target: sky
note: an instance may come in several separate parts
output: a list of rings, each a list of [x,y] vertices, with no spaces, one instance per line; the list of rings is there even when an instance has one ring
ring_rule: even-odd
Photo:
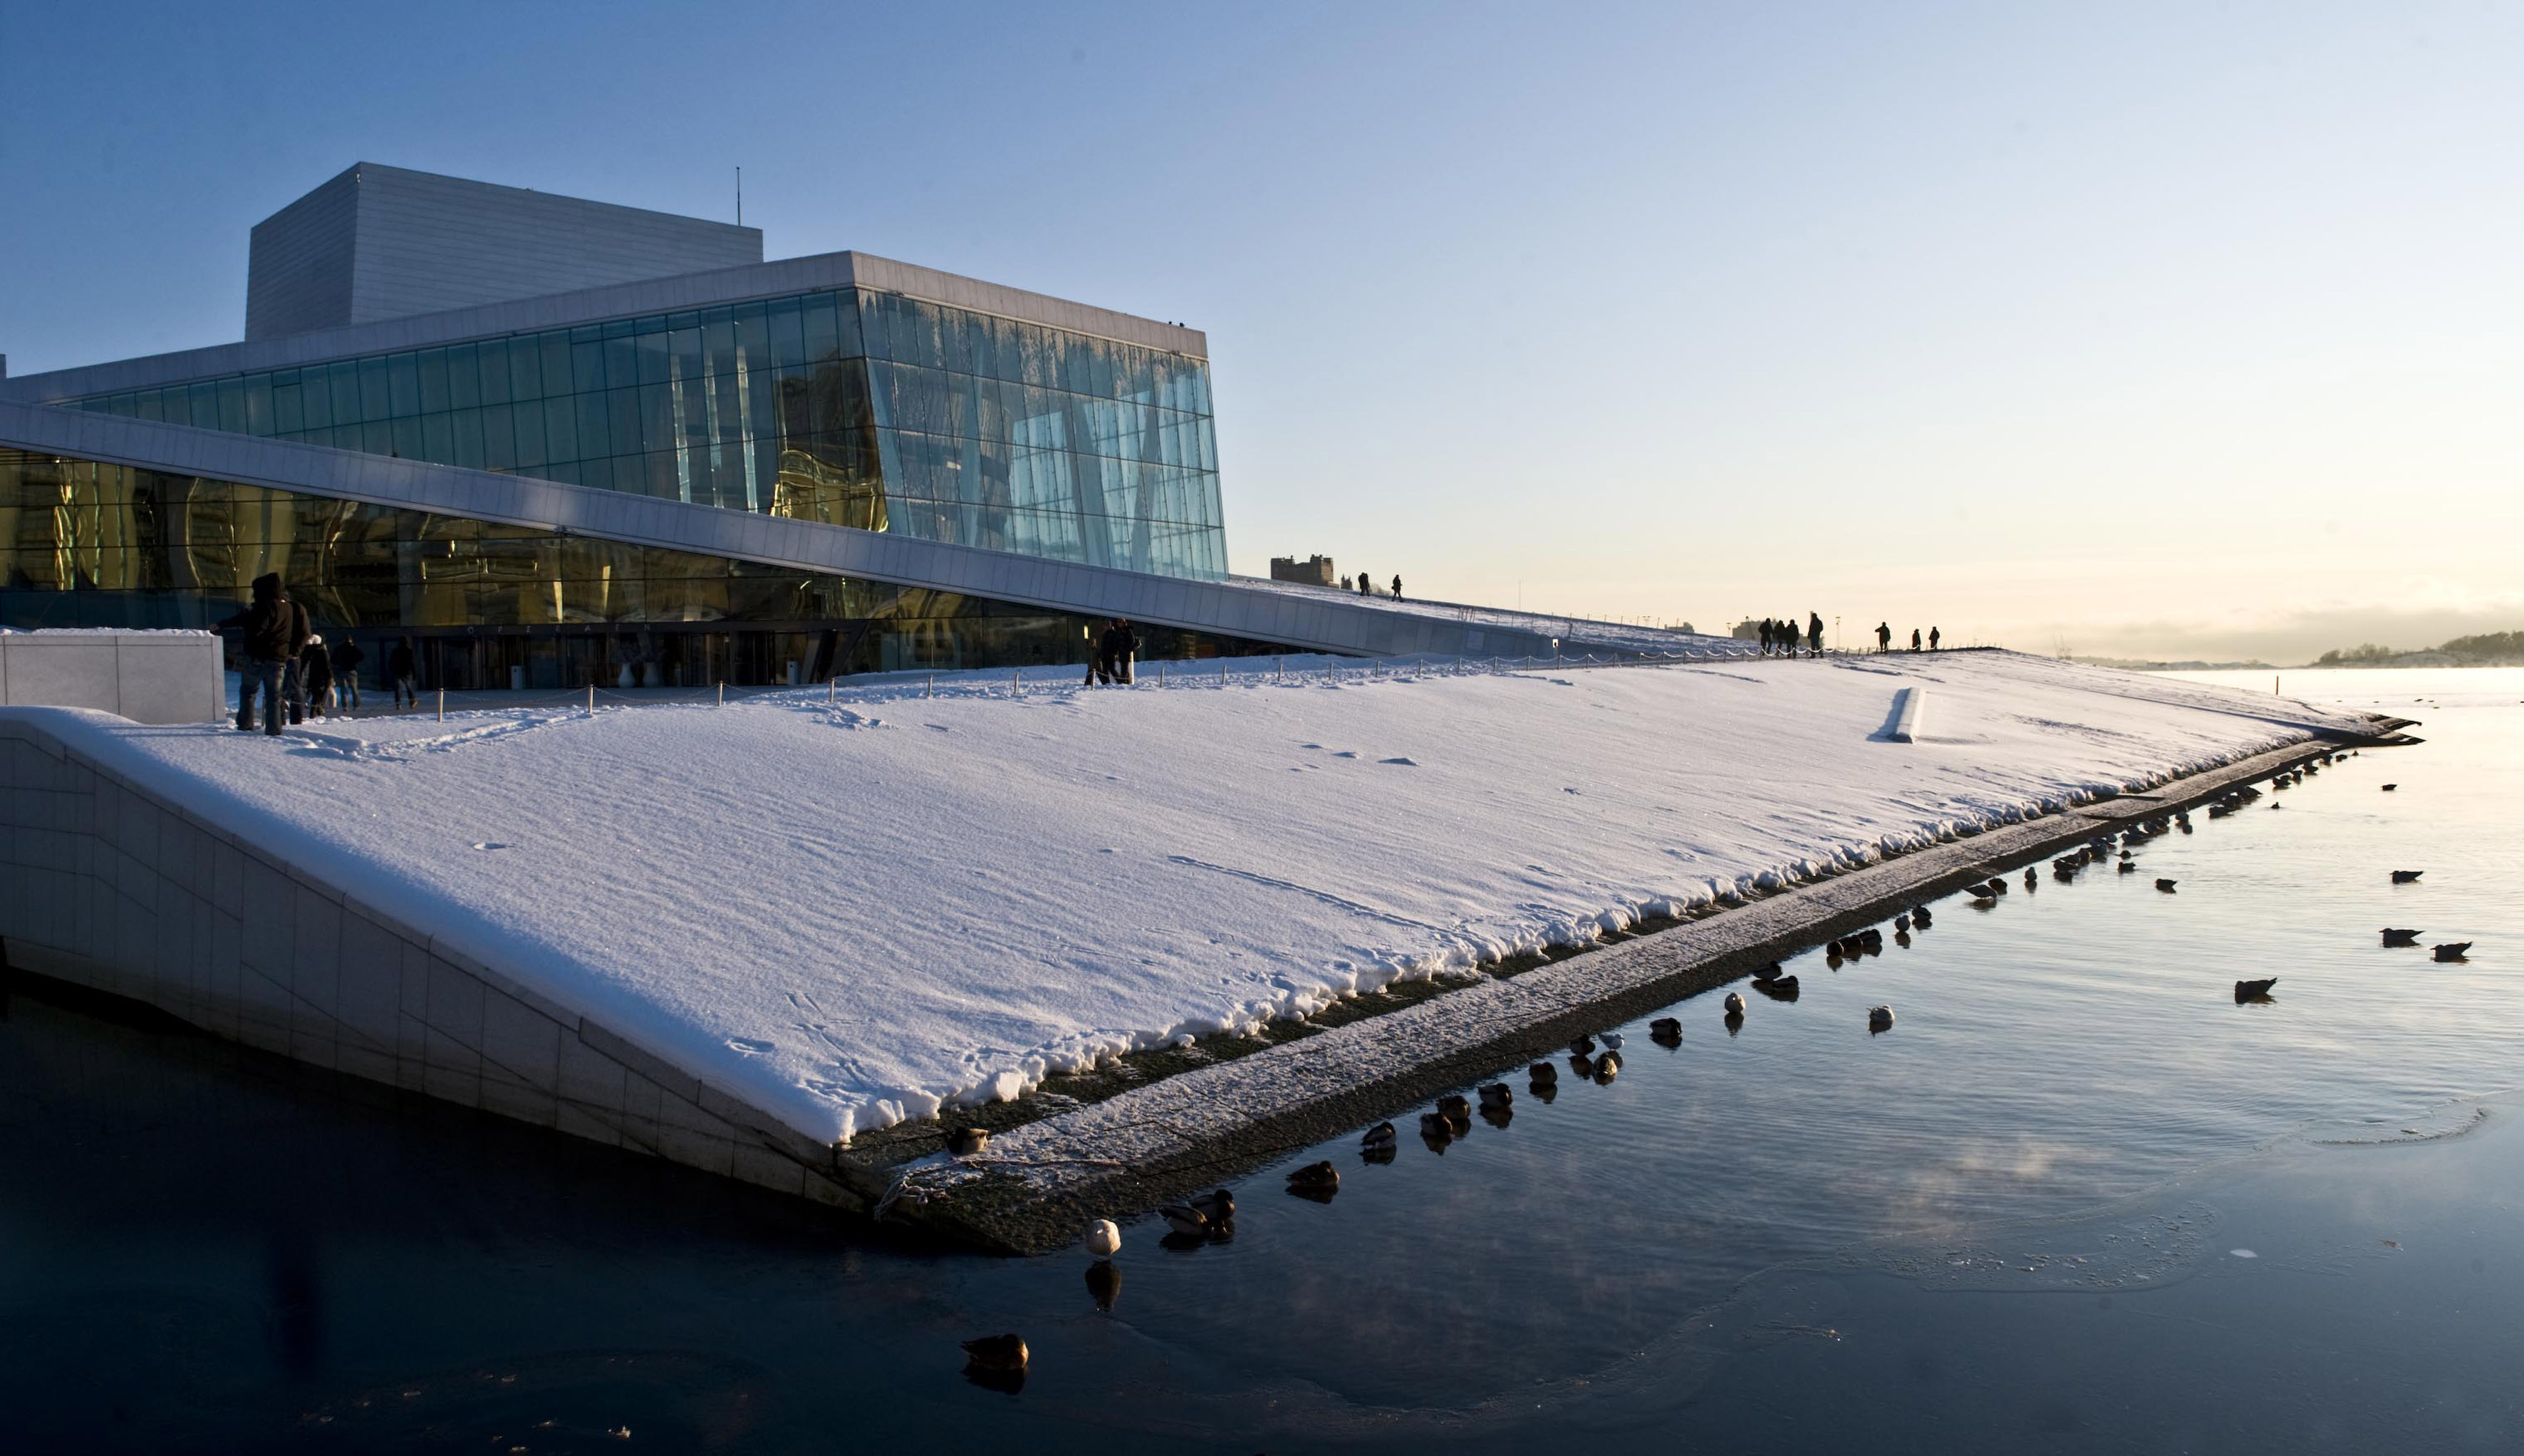
[[[1234,567],[1321,552],[1422,596],[1721,628],[1748,615],[1820,613],[1852,640],[1874,621],[2053,654],[2293,661],[2364,640],[2412,647],[2463,632],[2524,628],[2524,4],[1717,5],[809,5],[49,6],[1,0],[0,346],[16,374],[239,338],[250,226],[358,160],[729,219],[737,166],[769,258],[854,249],[1205,329]]]

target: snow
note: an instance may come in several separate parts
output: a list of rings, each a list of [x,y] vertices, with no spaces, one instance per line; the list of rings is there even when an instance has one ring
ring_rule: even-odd
[[[1239,588],[1295,596],[1343,598],[1388,612],[1435,618],[1560,639],[1573,659],[1614,652],[1682,657],[1758,655],[1758,645],[1726,636],[1682,632],[1650,626],[1407,598],[1395,600],[1379,587],[1379,595],[1367,596],[1334,587],[1240,576],[1233,579]]]
[[[30,708],[83,751],[809,1136],[830,1141],[962,1102],[1018,1096],[1053,1070],[1309,1010],[1400,980],[1442,975],[1965,835],[2361,721],[2292,700],[1997,653],[1486,674],[1291,656],[1236,663],[1168,664],[1166,689],[1093,690],[1033,676],[1018,697],[1004,672],[910,677],[705,704],[419,714],[310,726],[273,741],[218,727],[144,727],[101,714]],[[1886,737],[1896,690],[1925,684],[1937,694],[1934,731],[1906,746]]]

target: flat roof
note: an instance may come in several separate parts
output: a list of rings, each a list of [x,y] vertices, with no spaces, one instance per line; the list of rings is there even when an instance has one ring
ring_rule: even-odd
[[[969,311],[1204,360],[1208,359],[1204,332],[861,253],[846,251],[574,291],[254,341],[228,344],[0,379],[0,400],[46,403],[333,361],[366,355],[849,287],[898,294]]]

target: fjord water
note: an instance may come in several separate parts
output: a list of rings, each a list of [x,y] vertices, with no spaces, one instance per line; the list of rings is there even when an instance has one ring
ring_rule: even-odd
[[[1570,1432],[1641,1432],[1733,1449],[2369,1448],[2384,1431],[2433,1445],[2513,1444],[2520,1419],[2505,1394],[2524,1302],[2524,1149],[2501,1096],[2524,1083],[2524,671],[2286,673],[2286,692],[2419,719],[2420,747],[2364,752],[2242,811],[2142,848],[2138,872],[2021,884],[1987,911],[1951,898],[1914,944],[1841,965],[1799,954],[1794,1004],[1759,997],[1731,1035],[1713,995],[1681,1002],[1678,1048],[1625,1025],[1622,1074],[1601,1087],[1564,1071],[1547,1104],[1512,1070],[1513,1115],[1434,1153],[1405,1114],[1400,1157],[1369,1166],[1347,1138],[1239,1181],[1234,1240],[1170,1250],[1149,1219],[1126,1227],[1115,1309],[1092,1307],[1083,1252],[1016,1262],[927,1246],[712,1181],[388,1094],[19,987],[0,1038],[0,1400],[39,1445],[85,1447],[846,1450],[884,1441],[1042,1449],[1518,1448]],[[1026,1335],[1035,1365],[1015,1395],[963,1381],[958,1339],[1006,1329]],[[1284,1167],[1327,1156],[1344,1176],[1328,1205],[1281,1193]],[[2383,925],[2477,945],[2464,964],[2380,946]],[[2276,975],[2268,1003],[2235,1004],[2236,979]],[[1871,1037],[1866,1008],[1882,1001],[1899,1020]],[[2267,692],[2267,673],[2208,677]]]

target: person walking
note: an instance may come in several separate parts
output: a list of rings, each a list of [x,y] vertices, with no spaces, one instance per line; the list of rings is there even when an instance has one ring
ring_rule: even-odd
[[[1373,583],[1369,575],[1362,571],[1358,577],[1358,590],[1361,595],[1373,596],[1374,591]]]
[[[1940,632],[1933,624],[1928,633],[1928,641],[1930,652],[1938,651],[1940,637]]]
[[[410,639],[401,639],[390,649],[386,662],[386,672],[393,698],[393,707],[400,709],[409,702],[411,706],[417,707],[417,697],[414,683],[415,665]]]
[[[1120,685],[1133,685],[1135,681],[1137,637],[1127,618],[1116,617],[1113,621],[1113,666]]]
[[[1760,622],[1759,633],[1761,655],[1768,656],[1772,654],[1775,644],[1775,624],[1772,619],[1765,618]]]
[[[294,725],[304,722],[306,704],[305,677],[302,658],[313,633],[312,621],[305,607],[293,599],[288,604],[291,616],[291,626],[281,682],[289,722]]]
[[[1878,653],[1888,652],[1891,636],[1889,623],[1880,621],[1876,633],[1878,641]]]
[[[282,680],[288,655],[294,605],[288,601],[277,573],[267,573],[252,580],[252,601],[247,607],[216,624],[218,630],[239,629],[245,660],[240,675],[240,698],[235,723],[236,731],[251,732],[256,728],[256,701],[260,694],[266,736],[280,736],[282,729]]]
[[[1819,614],[1811,611],[1808,632],[1810,655],[1819,657],[1822,655],[1823,637],[1823,623]]]
[[[303,690],[310,710],[316,718],[329,717],[332,699],[333,673],[326,645],[320,634],[312,634],[302,655],[300,670]]]
[[[1911,649],[1915,654],[1921,650],[1922,641],[1920,631],[1915,627],[1912,634]]]
[[[337,696],[346,715],[355,715],[361,704],[358,671],[364,659],[364,653],[347,634],[340,644],[332,648],[330,655]]]
[[[1403,588],[1402,579],[1397,575],[1392,578],[1391,589],[1391,594],[1396,601],[1402,600],[1403,594]]]

